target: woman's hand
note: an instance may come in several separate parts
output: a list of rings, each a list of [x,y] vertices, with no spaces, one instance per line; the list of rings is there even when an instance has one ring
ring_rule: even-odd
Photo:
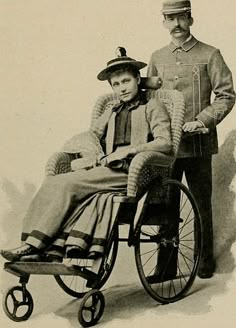
[[[79,158],[71,161],[71,167],[72,171],[76,171],[82,169],[89,169],[93,167],[94,167],[95,161],[96,160],[92,157],[91,157]]]
[[[116,160],[120,160],[128,158],[135,156],[137,152],[135,148],[130,146],[128,147],[121,147],[119,148],[114,152],[110,154],[106,157],[107,161],[107,163],[109,163]]]
[[[119,148],[114,152],[106,156],[102,156],[97,158],[97,162],[102,166],[109,166],[109,163],[116,161],[122,160],[128,158],[135,156],[137,153],[136,149],[133,147],[127,146],[129,147],[121,147]]]

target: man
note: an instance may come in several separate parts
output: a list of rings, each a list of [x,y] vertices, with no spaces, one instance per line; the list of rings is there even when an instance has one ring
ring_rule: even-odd
[[[90,166],[87,170],[83,169],[46,178],[30,205],[25,217],[22,237],[23,245],[13,249],[1,251],[1,256],[10,261],[32,261],[41,260],[61,262],[67,246],[66,253],[67,257],[73,257],[82,253],[93,259],[101,256],[110,227],[111,211],[110,193],[126,192],[128,176],[127,169],[132,158],[140,152],[152,150],[167,155],[171,161],[172,155],[170,124],[170,118],[164,106],[156,99],[147,100],[139,87],[141,80],[139,70],[146,66],[144,62],[137,61],[127,56],[124,48],[119,48],[118,57],[109,61],[106,67],[98,75],[98,79],[102,81],[108,80],[113,90],[120,100],[118,104],[104,111],[94,124],[92,133],[97,137],[99,142],[105,138],[106,148],[106,157],[102,159],[97,158],[97,167]],[[119,160],[126,163],[125,167],[117,169],[112,167],[112,162]],[[88,154],[89,159],[94,154]]]
[[[212,155],[217,153],[218,149],[216,127],[232,109],[235,102],[235,95],[233,87],[232,75],[223,58],[219,50],[211,46],[198,41],[190,32],[193,21],[191,14],[191,2],[188,0],[169,0],[163,2],[162,11],[164,18],[163,25],[169,32],[171,36],[171,41],[169,45],[161,49],[154,52],[151,57],[148,69],[148,76],[154,76],[159,75],[163,82],[163,88],[180,90],[184,96],[186,104],[186,110],[185,123],[183,127],[183,132],[192,132],[198,128],[205,127],[209,129],[209,135],[200,135],[184,136],[181,142],[177,158],[173,172],[173,178],[181,180],[184,172],[190,189],[195,197],[203,220],[203,251],[198,274],[202,278],[211,278],[215,270],[215,266],[213,252],[213,235],[212,212],[211,198],[212,192]],[[214,100],[211,104],[211,97],[212,91],[215,96]]]

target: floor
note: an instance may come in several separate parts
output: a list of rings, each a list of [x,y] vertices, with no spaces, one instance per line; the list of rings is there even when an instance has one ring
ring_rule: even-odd
[[[215,274],[213,278],[205,280],[197,278],[187,296],[183,299],[175,303],[164,305],[157,304],[144,290],[138,278],[133,258],[132,249],[126,248],[126,256],[124,261],[124,256],[119,256],[115,267],[110,279],[102,290],[105,297],[106,304],[104,313],[97,327],[151,327],[158,326],[158,328],[169,326],[173,324],[179,327],[194,327],[195,325],[203,327],[209,327],[214,324],[214,328],[223,326],[228,328],[235,327],[236,317],[236,272],[232,273]],[[71,328],[80,326],[77,317],[80,300],[74,299],[59,288],[53,277],[47,276],[34,276],[29,280],[28,289],[34,298],[34,310],[32,315],[26,322],[16,323],[8,319],[1,308],[0,311],[0,319],[1,327],[7,328],[26,327],[43,327]],[[4,271],[1,276],[1,291],[3,291],[8,287],[13,286],[18,284],[18,279]]]

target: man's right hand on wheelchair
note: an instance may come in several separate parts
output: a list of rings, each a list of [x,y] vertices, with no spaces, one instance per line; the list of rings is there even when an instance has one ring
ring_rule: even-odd
[[[196,121],[186,122],[183,126],[182,131],[183,129],[183,137],[191,136],[197,134],[209,134],[210,131],[208,127],[207,129],[202,122],[197,120]]]

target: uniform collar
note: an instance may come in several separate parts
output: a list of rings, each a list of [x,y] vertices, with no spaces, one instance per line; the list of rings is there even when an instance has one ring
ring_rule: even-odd
[[[181,46],[177,46],[172,40],[169,45],[169,49],[173,52],[177,50],[178,49],[182,49],[186,52],[193,48],[198,42],[198,41],[194,36],[190,35],[190,37],[185,40]]]
[[[140,92],[136,98],[131,101],[127,103],[120,100],[120,102],[113,107],[112,111],[115,112],[119,113],[123,108],[125,108],[130,111],[131,110],[136,109],[139,105],[144,104],[147,102],[145,95],[143,92]]]

